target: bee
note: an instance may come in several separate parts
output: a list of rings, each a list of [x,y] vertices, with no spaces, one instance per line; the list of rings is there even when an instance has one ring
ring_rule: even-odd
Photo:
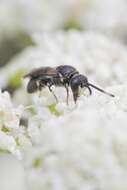
[[[54,92],[53,93],[52,87],[53,85],[57,87],[64,87],[66,90],[67,96],[66,101],[68,105],[69,93],[69,87],[71,88],[73,96],[74,102],[76,103],[78,98],[80,95],[80,88],[87,88],[89,91],[90,96],[92,94],[92,90],[91,87],[99,91],[112,97],[116,97],[114,95],[109,93],[98,87],[93,84],[89,83],[87,77],[79,73],[76,68],[73,67],[69,65],[61,65],[59,66],[54,68],[50,67],[43,67],[36,69],[33,70],[29,73],[24,76],[24,78],[29,77],[30,79],[27,85],[27,92],[29,93],[33,93],[40,89],[40,92],[43,88],[47,86],[48,87],[50,92],[52,93],[58,103],[58,99]]]
[[[67,93],[67,103],[68,105],[69,89],[70,86],[73,94],[74,103],[75,101],[75,104],[77,100],[80,95],[79,92],[79,88],[82,87],[80,88],[84,88],[86,87],[89,91],[90,96],[92,93],[92,91],[90,87],[94,88],[99,91],[112,97],[116,97],[114,95],[109,93],[98,87],[88,82],[88,81],[87,77],[81,74],[73,67],[69,65],[62,65],[57,67],[56,66],[56,70],[62,75],[63,81],[63,85],[66,89]]]

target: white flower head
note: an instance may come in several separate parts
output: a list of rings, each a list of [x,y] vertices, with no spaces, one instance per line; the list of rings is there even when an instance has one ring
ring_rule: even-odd
[[[15,155],[16,156],[20,159],[22,158],[22,155],[20,149],[22,147],[21,136],[23,137],[25,141],[29,141],[29,139],[26,135],[25,132],[25,128],[22,127],[24,126],[20,126],[20,121],[22,114],[24,110],[24,106],[21,105],[15,108],[8,93],[6,92],[0,92],[0,150],[9,152]],[[28,143],[23,143],[25,144],[29,144],[30,142]]]

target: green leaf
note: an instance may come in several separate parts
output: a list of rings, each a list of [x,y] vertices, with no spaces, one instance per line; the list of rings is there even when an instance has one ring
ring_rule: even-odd
[[[73,19],[70,19],[66,22],[65,23],[63,27],[63,29],[67,31],[67,30],[74,29],[81,31],[84,30],[83,26],[81,26],[81,25],[77,20]]]
[[[41,167],[42,162],[42,158],[38,157],[33,161],[33,164],[34,168],[38,168]]]
[[[6,153],[10,153],[8,150],[2,149],[0,147],[0,154]]]
[[[18,137],[14,140],[16,141],[16,145],[19,146],[20,146],[19,140]]]
[[[5,132],[5,133],[9,132],[9,129],[4,126],[5,127],[2,127],[1,131]]]
[[[21,69],[19,70],[15,73],[14,74],[14,75],[10,77],[9,81],[9,85],[10,85],[16,88],[20,87],[22,83],[22,78],[25,74],[26,73],[25,69]]]
[[[56,110],[56,104],[52,104],[48,106],[49,110],[55,115],[58,116],[62,115]]]

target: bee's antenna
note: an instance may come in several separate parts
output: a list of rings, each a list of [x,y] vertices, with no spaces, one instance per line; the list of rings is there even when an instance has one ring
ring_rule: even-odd
[[[103,93],[108,95],[112,97],[115,97],[115,95],[109,93],[98,87],[90,83],[88,83],[88,85]]]

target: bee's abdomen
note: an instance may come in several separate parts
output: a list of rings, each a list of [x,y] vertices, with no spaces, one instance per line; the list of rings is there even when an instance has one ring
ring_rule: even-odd
[[[36,80],[32,79],[28,82],[27,89],[28,94],[29,93],[33,93],[37,91],[38,90],[38,86],[37,85]]]

